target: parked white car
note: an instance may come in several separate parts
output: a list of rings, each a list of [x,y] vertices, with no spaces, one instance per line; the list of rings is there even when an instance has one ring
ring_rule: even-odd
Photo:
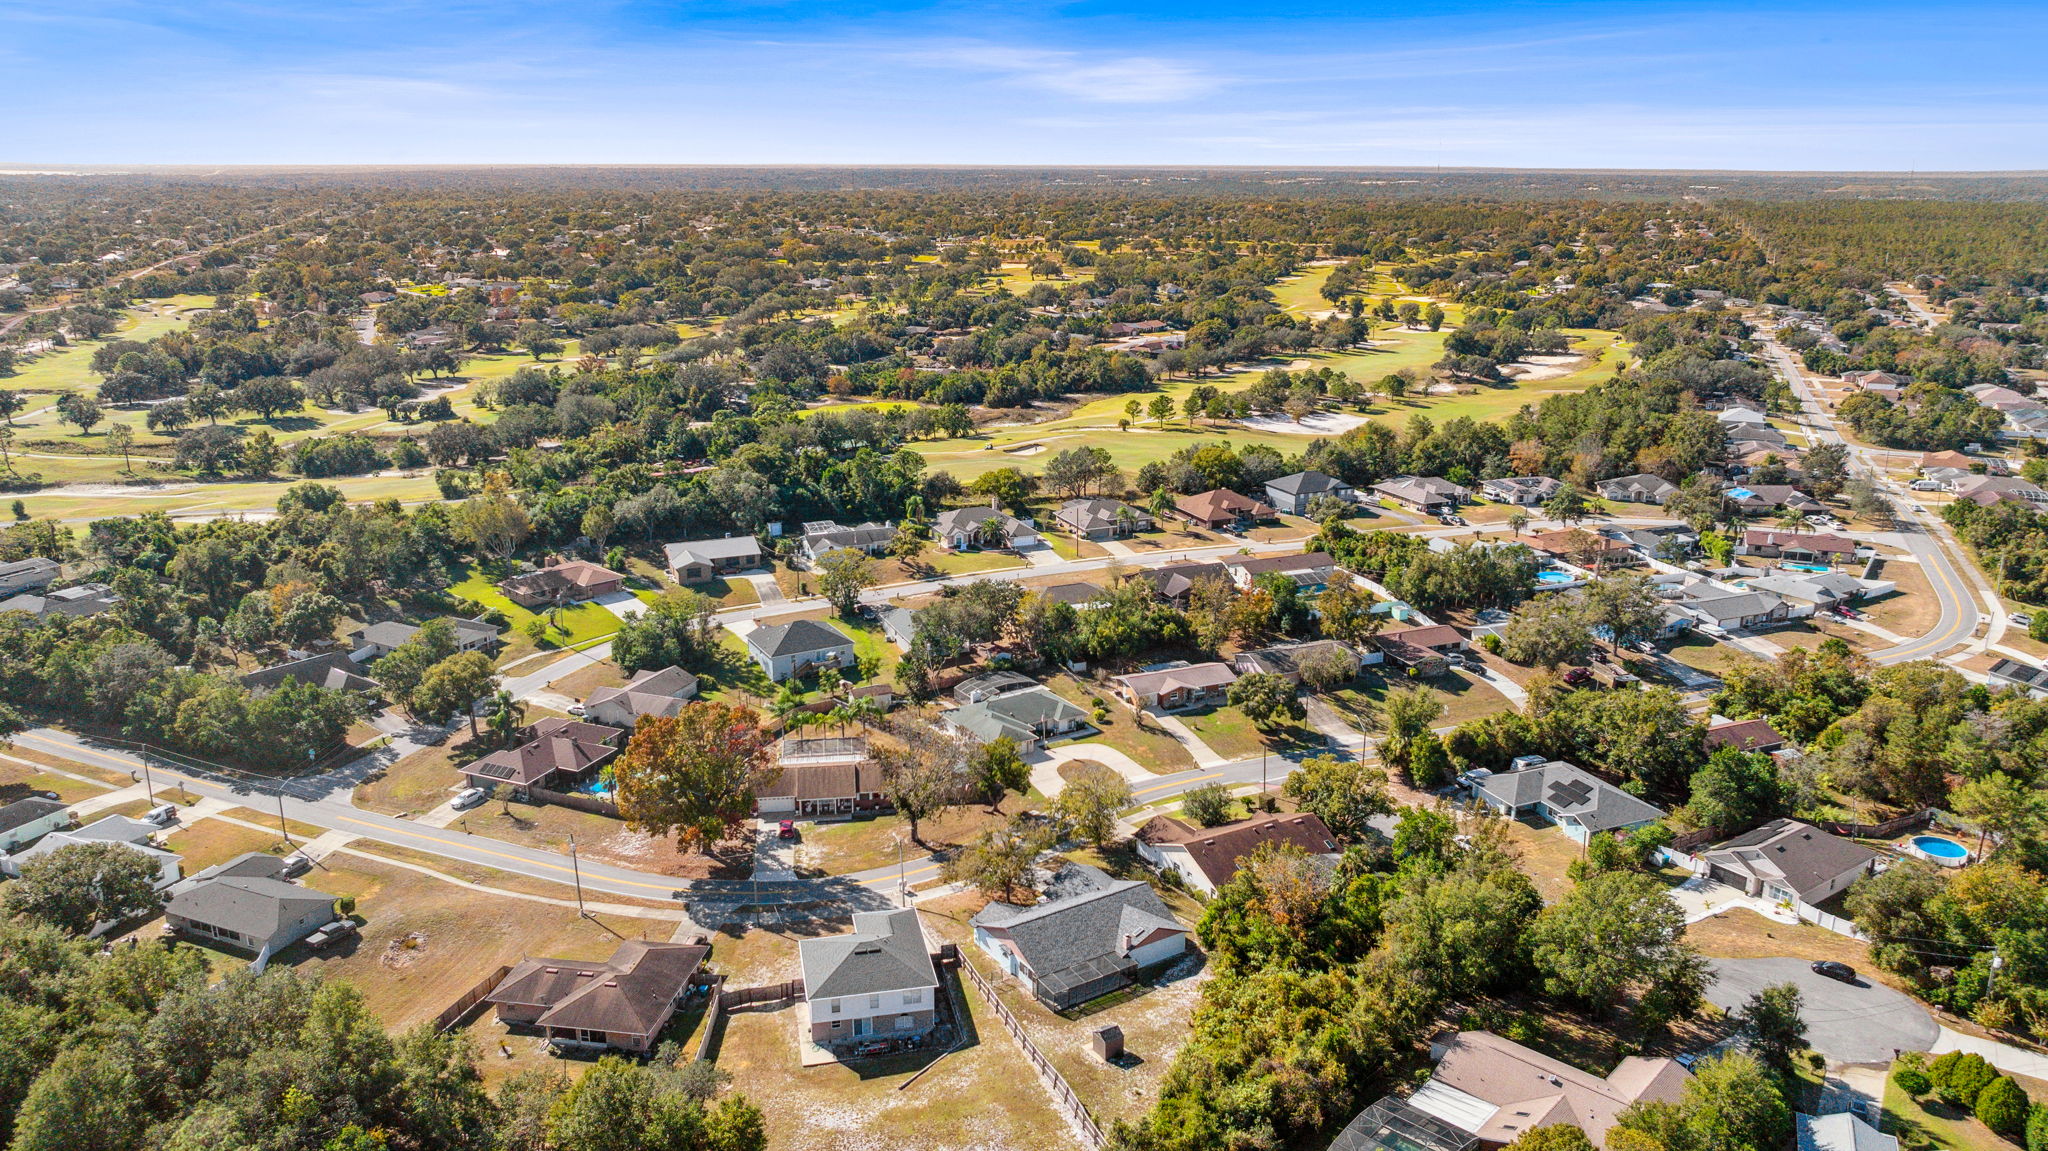
[[[481,787],[471,787],[465,789],[457,794],[452,801],[451,806],[456,810],[467,810],[481,804],[488,798],[488,793]]]

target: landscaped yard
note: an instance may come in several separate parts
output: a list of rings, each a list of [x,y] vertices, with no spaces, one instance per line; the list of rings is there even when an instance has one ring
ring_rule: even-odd
[[[1668,644],[1667,653],[1673,660],[1699,671],[1722,677],[1733,667],[1744,662],[1755,661],[1760,657],[1696,633],[1687,633]]]
[[[1276,755],[1320,752],[1328,746],[1325,737],[1305,724],[1285,723],[1261,730],[1239,708],[1224,705],[1198,711],[1179,713],[1177,717],[1215,752],[1229,759],[1245,759],[1268,753]]]
[[[618,630],[619,617],[603,606],[587,602],[567,606],[547,614],[550,621],[549,641],[558,646],[571,646],[609,636]],[[537,617],[535,613],[515,604],[496,588],[496,582],[512,573],[508,568],[500,572],[472,569],[467,577],[448,589],[450,595],[470,600],[503,614],[511,628],[507,639],[523,638],[525,625]]]
[[[1946,1148],[1952,1151],[2014,1151],[2015,1144],[2002,1138],[1970,1114],[1942,1103],[1931,1096],[1923,1100],[1915,1100],[1892,1080],[1888,1070],[1883,1099],[1886,1133],[1897,1136],[1903,1148],[1913,1151],[1934,1147]],[[2012,1076],[2037,1105],[2048,1099],[2048,1083],[2024,1076]]]
[[[1043,683],[1057,694],[1080,707],[1093,711],[1095,699],[1104,699],[1106,719],[1096,724],[1101,734],[1068,746],[1084,750],[1088,744],[1100,742],[1121,750],[1150,771],[1163,774],[1186,770],[1196,765],[1184,746],[1149,720],[1141,727],[1131,711],[1111,698],[1108,688],[1063,672],[1047,677]]]

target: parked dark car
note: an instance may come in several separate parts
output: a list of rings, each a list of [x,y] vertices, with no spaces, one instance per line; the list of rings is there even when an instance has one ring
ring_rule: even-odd
[[[1859,982],[1854,968],[1840,962],[1823,960],[1811,963],[1811,970],[1825,977],[1852,984]]]
[[[1581,667],[1574,667],[1566,670],[1562,678],[1567,685],[1578,686],[1591,682],[1593,677],[1589,669]]]

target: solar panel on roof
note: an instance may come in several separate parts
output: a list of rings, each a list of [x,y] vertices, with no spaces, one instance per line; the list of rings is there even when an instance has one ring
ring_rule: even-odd
[[[1549,789],[1549,803],[1558,806],[1576,806],[1584,803],[1591,797],[1592,787],[1584,781],[1572,780],[1551,783]]]

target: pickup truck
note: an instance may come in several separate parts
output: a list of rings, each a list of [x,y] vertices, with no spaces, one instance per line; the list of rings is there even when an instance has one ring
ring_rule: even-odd
[[[327,924],[305,938],[305,942],[310,948],[319,949],[339,940],[357,933],[357,925],[351,920],[343,919]]]

